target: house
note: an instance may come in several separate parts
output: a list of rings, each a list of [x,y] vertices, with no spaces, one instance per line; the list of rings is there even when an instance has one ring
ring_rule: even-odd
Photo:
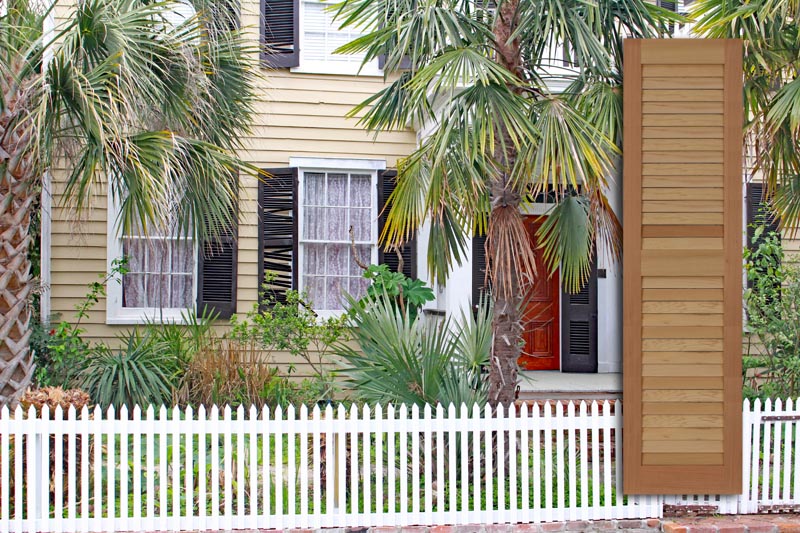
[[[241,22],[255,41],[269,45],[275,52],[261,60],[273,69],[266,74],[254,132],[242,157],[274,176],[265,182],[244,176],[237,238],[228,241],[212,256],[193,244],[169,236],[120,235],[114,223],[115,207],[104,190],[97,193],[92,211],[76,226],[73,213],[58,207],[59,176],[50,184],[53,196],[45,195],[42,278],[49,289],[42,296],[42,315],[72,317],[74,305],[82,299],[88,285],[110,270],[113,261],[124,255],[129,258],[129,270],[120,283],[109,283],[107,298],[99,303],[82,323],[87,339],[110,339],[131,326],[149,321],[176,321],[185,308],[214,308],[223,318],[249,311],[257,301],[264,280],[278,297],[289,287],[305,291],[319,316],[330,316],[342,311],[341,290],[358,293],[366,284],[352,258],[350,228],[360,257],[397,268],[399,259],[377,245],[382,210],[393,185],[393,170],[398,160],[412,152],[425,127],[381,134],[374,138],[344,114],[385,85],[379,61],[361,68],[361,57],[331,54],[334,49],[358,36],[351,30],[339,31],[321,0],[267,0],[241,3]],[[573,397],[614,394],[621,392],[622,314],[622,268],[600,250],[589,281],[577,295],[563,292],[557,275],[538,280],[527,312],[525,356],[521,359],[523,395],[531,397],[562,391]],[[425,307],[426,314],[457,316],[476,302],[484,288],[484,237],[476,235],[469,245],[469,261],[455,268],[445,286],[435,286],[436,299]],[[427,230],[422,226],[416,239],[403,249],[403,272],[428,280],[426,264]],[[527,214],[532,233],[550,206],[545,196]],[[744,188],[754,217],[760,201],[760,189],[754,185]],[[297,365],[299,377],[307,375],[308,369],[287,356],[276,363]],[[613,208],[622,216],[619,186],[610,196]],[[158,241],[158,246],[144,246],[142,240]]]

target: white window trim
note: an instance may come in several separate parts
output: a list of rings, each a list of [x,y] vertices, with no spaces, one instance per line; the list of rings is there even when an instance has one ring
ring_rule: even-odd
[[[193,241],[194,257],[192,300],[192,307],[188,309],[182,308],[127,308],[122,306],[122,281],[119,276],[109,280],[106,289],[106,325],[140,325],[148,323],[173,324],[186,324],[185,315],[188,312],[194,313],[197,299],[198,263],[198,249],[196,241]],[[119,210],[119,205],[109,186],[107,218],[107,273],[111,273],[114,261],[123,257],[123,249],[121,231],[117,223]]]
[[[297,201],[298,209],[298,257],[297,261],[298,281],[298,291],[302,294],[305,290],[303,273],[304,257],[304,241],[302,237],[304,229],[304,172],[324,172],[358,174],[370,174],[372,178],[372,246],[369,260],[371,264],[377,264],[378,258],[378,172],[386,168],[386,160],[372,160],[321,158],[290,158],[290,166],[298,168],[298,197]],[[321,310],[313,309],[321,320],[338,317],[346,312],[342,310]]]
[[[299,66],[290,68],[290,71],[294,73],[309,74],[317,74],[340,75],[374,77],[383,77],[384,74],[376,59],[362,66],[362,62],[344,63],[329,62],[316,60],[308,60],[304,58],[305,43],[304,32],[305,9],[304,5],[306,2],[315,1],[322,4],[329,4],[334,3],[321,0],[298,0],[299,8],[299,29],[298,34],[300,54],[299,57]]]

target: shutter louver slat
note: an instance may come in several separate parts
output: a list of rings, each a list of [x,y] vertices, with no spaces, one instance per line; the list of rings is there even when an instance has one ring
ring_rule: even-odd
[[[391,205],[388,201],[389,197],[396,187],[396,182],[397,172],[393,170],[380,171],[378,177],[379,182],[378,184],[379,232],[380,236],[386,223],[386,218]],[[413,279],[417,277],[416,263],[417,259],[417,245],[416,236],[407,241],[400,250],[403,261],[402,273],[406,276]],[[399,259],[396,251],[381,245],[379,248],[379,263],[387,265],[391,271],[398,272],[399,266]]]
[[[238,230],[238,208],[232,217],[233,225],[225,228],[217,228],[217,239],[201,243],[198,264],[197,310],[199,315],[211,313],[216,314],[218,319],[228,319],[236,312],[238,265],[238,248],[237,244]]]
[[[472,270],[472,303],[473,309],[476,309],[480,302],[486,291],[486,271],[487,265],[485,249],[486,235],[475,235],[472,240],[472,256],[471,260]]]
[[[578,293],[574,294],[562,292],[562,314],[561,318],[562,346],[562,372],[568,372],[593,373],[598,371],[598,360],[597,315],[598,311],[597,294],[597,275],[596,260],[593,260],[589,278]]]
[[[262,60],[270,66],[275,68],[288,67],[294,67],[299,65],[299,4],[298,0],[262,0]]]
[[[259,300],[264,306],[264,296],[270,301],[286,303],[286,291],[297,288],[297,251],[298,237],[297,232],[296,203],[297,171],[292,168],[281,168],[264,170],[272,176],[266,179],[259,185],[259,222],[261,259],[259,267],[259,281],[267,287],[260,287]],[[266,291],[266,296],[260,291]],[[268,274],[271,279],[267,281]]]

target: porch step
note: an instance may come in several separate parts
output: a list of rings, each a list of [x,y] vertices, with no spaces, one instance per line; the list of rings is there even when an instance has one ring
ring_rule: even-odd
[[[617,399],[621,398],[622,388],[622,373],[585,374],[565,373],[554,371],[528,371],[520,373],[520,390],[518,396],[518,401],[553,400],[596,400]]]

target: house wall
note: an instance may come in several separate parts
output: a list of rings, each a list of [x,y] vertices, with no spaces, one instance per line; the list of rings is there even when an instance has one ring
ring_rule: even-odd
[[[385,159],[387,167],[393,167],[399,158],[409,154],[415,148],[416,138],[412,130],[381,134],[376,138],[358,126],[355,119],[345,119],[344,115],[356,105],[385,86],[382,77],[290,73],[285,69],[272,71],[260,69],[263,79],[258,82],[260,94],[252,137],[246,140],[246,149],[240,156],[262,168],[289,166],[289,157],[316,157],[366,159]],[[54,172],[51,236],[51,267],[49,292],[51,311],[65,319],[73,319],[75,305],[81,303],[88,290],[87,285],[100,279],[107,269],[107,207],[105,185],[97,186],[90,208],[78,215],[71,209],[62,207],[63,172]],[[259,285],[258,272],[259,251],[258,246],[257,179],[243,176],[243,198],[241,204],[238,251],[238,313],[248,312],[257,301]],[[105,300],[101,300],[81,323],[86,338],[93,341],[110,340],[132,325],[107,325]],[[242,2],[242,24],[254,44],[259,40],[259,3],[253,0]],[[297,362],[281,355],[275,361],[283,366]],[[299,363],[296,375],[306,375],[309,370]]]

